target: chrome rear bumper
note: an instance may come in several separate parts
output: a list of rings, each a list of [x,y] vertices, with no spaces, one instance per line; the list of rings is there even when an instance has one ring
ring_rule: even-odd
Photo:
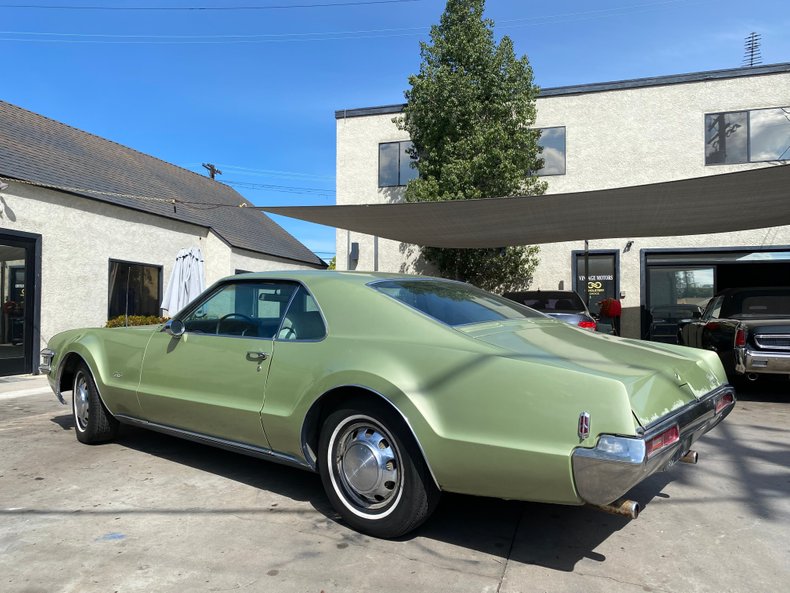
[[[606,505],[619,498],[636,485],[654,473],[668,468],[681,459],[691,448],[692,443],[724,419],[734,407],[735,393],[731,386],[725,385],[690,403],[646,428],[645,432],[639,436],[600,435],[595,448],[575,448],[572,454],[573,476],[577,493],[585,502],[596,505]],[[648,457],[647,443],[654,437],[673,427],[678,425],[679,435],[678,441]],[[732,394],[732,402],[716,413],[717,403],[727,394]]]
[[[755,351],[745,348],[737,348],[735,351],[736,360],[735,369],[739,374],[754,373],[779,374],[790,374],[790,353]]]

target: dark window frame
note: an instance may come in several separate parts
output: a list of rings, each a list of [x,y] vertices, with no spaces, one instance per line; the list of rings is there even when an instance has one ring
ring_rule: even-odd
[[[539,169],[534,175],[541,177],[545,177],[562,176],[567,174],[567,127],[563,125],[561,126],[551,126],[536,128],[539,131],[557,129],[563,129],[563,142],[564,146],[563,155],[563,173],[542,173]],[[545,158],[544,160],[544,167],[545,165]]]
[[[112,258],[108,258],[108,277],[107,275],[108,288],[107,319],[111,320],[110,311],[111,303],[112,299],[110,293],[110,279],[113,263],[135,266],[148,267],[157,269],[159,278],[158,286],[157,305],[157,316],[161,316],[163,309],[160,307],[163,299],[163,267],[162,265]],[[129,313],[129,315],[136,315],[136,313]]]
[[[401,187],[405,187],[408,182],[403,183],[401,177],[401,158],[405,151],[401,149],[403,144],[413,144],[411,140],[394,140],[396,141],[380,142],[378,144],[378,178],[377,182],[379,188]],[[381,179],[382,178],[381,171],[382,164],[381,161],[381,145],[396,144],[399,146],[398,154],[397,175],[398,184],[382,184]]]
[[[790,110],[790,106],[774,106],[749,109],[740,109],[725,111],[708,112],[703,114],[703,138],[704,144],[703,157],[705,166],[715,166],[766,163],[790,161],[790,150],[785,151],[785,158],[775,159],[753,160],[751,155],[752,149],[752,140],[751,135],[752,131],[751,116],[752,112],[778,109],[785,110]],[[721,162],[708,163],[707,159],[707,118],[710,116],[740,114],[746,113],[746,160],[743,161]],[[788,142],[790,148],[790,136]]]

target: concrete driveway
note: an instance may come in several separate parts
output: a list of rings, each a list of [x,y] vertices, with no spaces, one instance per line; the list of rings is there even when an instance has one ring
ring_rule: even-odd
[[[593,510],[446,495],[433,518],[414,534],[399,541],[375,540],[338,524],[315,475],[141,430],[125,428],[116,443],[91,447],[77,443],[68,409],[56,402],[41,378],[0,379],[0,590],[7,593],[264,591],[281,592],[534,592],[774,592],[787,590],[790,571],[790,384],[786,381],[752,388],[724,424],[698,442],[699,465],[680,465],[643,483],[630,494],[644,506],[641,517],[633,522]]]

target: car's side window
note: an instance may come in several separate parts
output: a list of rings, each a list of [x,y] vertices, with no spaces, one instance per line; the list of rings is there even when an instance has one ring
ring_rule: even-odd
[[[270,281],[259,281],[255,282],[241,282],[225,284],[192,309],[182,318],[187,332],[234,336],[265,338],[273,338],[281,324],[287,307],[298,287],[297,283]]]
[[[300,286],[291,302],[277,335],[277,340],[294,340],[315,341],[323,339],[326,335],[326,327],[318,306],[313,297],[304,287]]]

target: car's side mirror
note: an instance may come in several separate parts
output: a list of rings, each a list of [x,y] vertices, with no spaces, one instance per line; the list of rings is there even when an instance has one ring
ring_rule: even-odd
[[[167,333],[174,338],[180,338],[185,332],[185,326],[183,322],[177,319],[172,319],[167,321],[163,329]]]

